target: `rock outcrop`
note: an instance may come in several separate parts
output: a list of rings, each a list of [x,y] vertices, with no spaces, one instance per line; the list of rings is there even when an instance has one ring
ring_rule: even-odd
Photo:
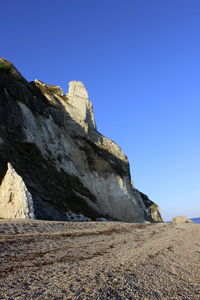
[[[33,219],[35,218],[34,214],[33,203],[32,197],[27,188],[23,180],[16,172],[10,163],[8,163],[8,168],[6,173],[2,181],[0,188],[0,214],[1,218],[5,218],[7,219],[12,218],[29,219]]]
[[[138,191],[142,199],[145,206],[146,211],[149,216],[150,216],[151,220],[154,220],[156,222],[163,222],[158,205],[149,199],[148,196],[143,193],[139,191]]]
[[[139,222],[150,221],[161,221],[158,208],[152,201],[148,202],[141,193],[132,186],[128,160],[118,145],[98,132],[96,127],[92,105],[88,98],[88,94],[84,86],[81,82],[74,81],[70,82],[68,95],[64,95],[61,88],[57,86],[48,85],[38,80],[28,83],[11,63],[4,59],[0,59],[0,181],[1,185],[0,192],[0,218],[8,217],[13,218],[17,217],[56,220],[69,220],[71,215],[83,216],[87,219],[95,220],[101,218],[116,220]]]
[[[193,223],[193,221],[189,219],[185,216],[176,216],[178,217],[174,217],[172,221],[173,224],[190,223]]]

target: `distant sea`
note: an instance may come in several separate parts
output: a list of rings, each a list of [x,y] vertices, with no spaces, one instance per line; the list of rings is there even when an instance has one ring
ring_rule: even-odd
[[[196,223],[200,224],[200,217],[198,218],[191,218],[191,220],[195,223]]]

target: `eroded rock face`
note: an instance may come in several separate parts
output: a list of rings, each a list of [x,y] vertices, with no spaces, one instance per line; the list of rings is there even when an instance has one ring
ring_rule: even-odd
[[[7,171],[1,183],[0,188],[0,218],[12,218],[29,219],[33,219],[35,218],[34,214],[33,203],[32,197],[21,177],[16,172],[9,162],[7,166]]]
[[[69,84],[69,90],[67,95],[66,95],[68,99],[68,104],[70,104],[71,105],[70,112],[71,117],[77,122],[83,126],[85,125],[90,127],[91,128],[96,129],[96,125],[94,117],[93,107],[91,102],[89,100],[87,91],[82,82],[76,81],[71,81]]]
[[[0,171],[0,180],[4,181],[6,174],[8,161],[23,181],[32,198],[35,219],[68,220],[71,213],[84,216],[93,220],[101,218],[136,222],[153,221],[154,217],[147,208],[140,193],[131,184],[129,165],[127,158],[121,150],[119,146],[99,133],[96,127],[92,105],[88,98],[88,94],[82,82],[72,81],[69,85],[69,91],[67,95],[63,95],[62,89],[57,86],[48,85],[38,80],[29,84],[9,62],[9,68],[1,68],[1,64],[7,62],[0,59],[0,163],[2,167]]]
[[[151,219],[155,222],[163,222],[160,211],[158,205],[149,199],[148,196],[143,193],[139,191],[138,191],[143,201],[147,215],[149,215]]]

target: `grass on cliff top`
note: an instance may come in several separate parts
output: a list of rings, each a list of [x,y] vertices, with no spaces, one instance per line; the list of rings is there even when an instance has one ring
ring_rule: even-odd
[[[0,70],[10,71],[11,69],[11,64],[9,62],[1,61],[0,62]]]

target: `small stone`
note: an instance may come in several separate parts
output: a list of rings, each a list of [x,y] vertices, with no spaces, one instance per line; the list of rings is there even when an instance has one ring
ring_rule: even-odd
[[[114,278],[113,281],[114,284],[118,283],[120,281],[116,278]]]

